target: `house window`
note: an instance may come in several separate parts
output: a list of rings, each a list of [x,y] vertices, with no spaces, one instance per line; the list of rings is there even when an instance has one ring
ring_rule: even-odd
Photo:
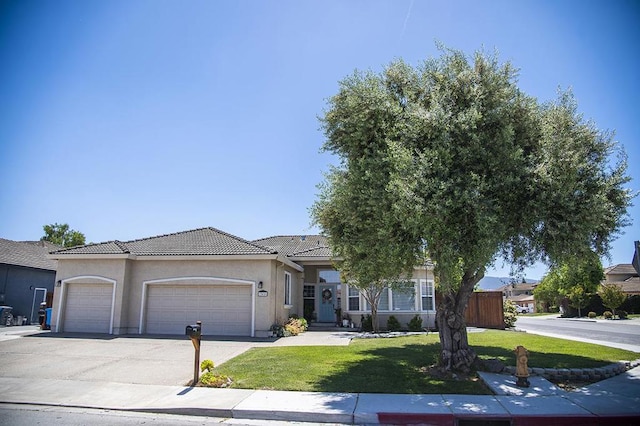
[[[303,315],[305,319],[309,322],[313,320],[313,314],[315,310],[315,285],[304,285],[303,290]]]
[[[315,286],[313,285],[304,285],[303,293],[303,297],[312,299],[315,298]]]
[[[348,310],[351,311],[359,311],[360,309],[360,293],[358,289],[352,286],[348,286]]]
[[[380,298],[378,304],[378,311],[388,311],[390,310],[389,306],[390,298],[389,296],[390,290],[388,287],[384,287],[381,293]],[[367,311],[371,311],[371,306],[369,302],[365,300],[365,306]]]
[[[434,285],[433,281],[420,280],[421,292],[422,310],[424,311],[431,310],[435,310],[434,291]]]
[[[289,272],[285,272],[284,279],[284,304],[289,306],[292,305],[291,300],[291,275]]]
[[[415,310],[415,287],[407,287],[403,288],[397,288],[392,291],[392,305],[394,311],[411,311]]]
[[[340,283],[340,275],[339,271],[333,270],[320,270],[319,273],[319,282],[322,283]]]
[[[431,311],[435,310],[435,301],[434,282],[424,280],[419,280],[420,288],[416,280],[412,280],[413,286],[409,286],[392,289],[385,287],[380,296],[378,307],[378,312],[405,311],[414,311],[418,310],[427,311]],[[362,306],[364,311],[371,311],[371,306],[357,288],[350,286],[348,290],[348,311],[355,311]]]

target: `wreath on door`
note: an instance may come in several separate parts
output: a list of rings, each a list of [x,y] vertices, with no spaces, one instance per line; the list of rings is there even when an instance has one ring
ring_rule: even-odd
[[[322,293],[323,303],[328,303],[330,300],[331,302],[332,294],[332,293],[330,289],[324,289]]]

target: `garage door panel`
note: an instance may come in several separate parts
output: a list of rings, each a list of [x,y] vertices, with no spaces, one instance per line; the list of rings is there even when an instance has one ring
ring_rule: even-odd
[[[66,287],[66,299],[64,308],[63,325],[62,330],[68,332],[82,332],[109,333],[110,329],[112,296],[113,294],[113,284],[92,284],[70,283]]]
[[[150,334],[184,334],[185,326],[198,320],[202,321],[204,335],[240,335],[247,336],[251,334],[251,286],[239,285],[149,285],[147,291],[146,332]]]

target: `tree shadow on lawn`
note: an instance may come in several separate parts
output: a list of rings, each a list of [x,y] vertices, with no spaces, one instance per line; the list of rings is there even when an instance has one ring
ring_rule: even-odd
[[[375,348],[361,351],[363,358],[357,361],[348,362],[338,370],[324,375],[314,386],[316,391],[333,392],[391,393],[404,394],[493,394],[473,372],[467,377],[461,376],[445,379],[431,376],[427,368],[434,363],[440,351],[440,343],[430,344],[411,344],[407,346]],[[594,365],[594,360],[580,356],[561,354],[552,354],[531,353],[529,367],[544,366],[558,368],[572,368]],[[483,346],[485,347],[474,347],[481,359],[497,358],[507,365],[515,365],[515,354],[511,351],[503,348]]]
[[[440,343],[431,344],[413,344],[397,347],[387,347],[370,349],[361,351],[363,358],[346,364],[338,371],[328,373],[315,385],[317,391],[334,392],[391,393],[404,394],[425,394],[453,393],[449,390],[455,387],[455,393],[480,394],[490,393],[478,380],[462,379],[458,381],[433,378],[426,371],[427,367],[435,362],[435,358],[440,350]]]

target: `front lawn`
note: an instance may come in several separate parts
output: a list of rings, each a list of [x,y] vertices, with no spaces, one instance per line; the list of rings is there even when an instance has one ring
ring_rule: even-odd
[[[217,367],[214,372],[232,377],[236,388],[302,391],[425,394],[490,394],[489,390],[474,376],[457,380],[435,378],[426,373],[426,367],[434,363],[440,348],[437,332],[426,335],[371,339],[354,339],[349,346],[323,346],[255,348]],[[529,351],[529,366],[549,368],[583,368],[600,367],[619,360],[631,360],[640,357],[637,353],[596,345],[510,331],[489,330],[482,332],[469,334],[470,343],[482,359],[499,358],[508,365],[515,365],[514,348],[518,345],[524,345]]]

